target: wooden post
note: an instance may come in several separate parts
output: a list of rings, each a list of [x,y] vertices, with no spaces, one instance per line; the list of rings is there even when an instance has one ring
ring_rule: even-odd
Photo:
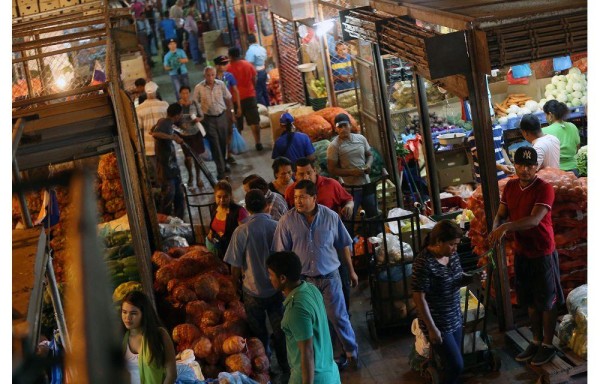
[[[493,137],[487,85],[485,77],[491,71],[486,39],[484,31],[472,30],[467,30],[467,46],[471,63],[471,74],[467,74],[467,79],[477,154],[480,167],[481,181],[488,233],[492,231],[493,221],[499,205],[499,193],[495,159]],[[510,288],[508,278],[508,272],[504,252],[496,252],[497,275],[494,280],[496,287],[496,298],[500,330],[509,330],[514,327],[513,322],[512,308],[510,300]]]
[[[439,182],[437,175],[437,169],[435,161],[435,157],[429,118],[429,112],[425,87],[424,79],[421,75],[415,74],[415,79],[417,86],[417,103],[420,121],[421,131],[425,153],[427,179],[428,183],[429,195],[432,202],[434,214],[441,215],[441,208]]]

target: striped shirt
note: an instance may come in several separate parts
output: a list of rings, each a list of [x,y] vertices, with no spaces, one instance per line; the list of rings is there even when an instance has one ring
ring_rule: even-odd
[[[498,125],[492,129],[494,148],[494,152],[496,164],[505,164],[505,160],[503,155],[502,150],[504,144],[502,127]],[[473,164],[477,183],[481,183],[480,168],[476,151],[474,128],[469,134],[467,141],[473,156]],[[496,170],[497,179],[500,180],[508,176],[501,170]]]
[[[273,220],[277,221],[288,211],[288,207],[286,202],[282,195],[273,192],[269,190],[266,191],[265,197],[267,204],[271,206],[270,210],[270,214]]]
[[[440,264],[432,254],[426,248],[414,259],[411,288],[413,292],[421,292],[425,293],[425,299],[429,308],[433,322],[442,334],[447,334],[452,333],[462,326],[462,319],[460,305],[460,296],[459,291],[463,275],[463,271],[457,254],[451,255],[447,265]],[[428,330],[424,322],[419,317],[419,325],[422,331],[427,335]]]
[[[159,119],[167,117],[167,110],[169,103],[165,101],[161,101],[157,99],[146,99],[145,101],[136,107],[136,111],[138,122],[143,130],[144,138],[145,156],[155,156],[155,141],[150,132]]]
[[[204,80],[194,87],[194,95],[193,99],[199,101],[204,115],[213,116],[221,115],[227,108],[226,100],[232,98],[231,94],[223,81],[215,79],[215,83],[212,87],[208,86]]]

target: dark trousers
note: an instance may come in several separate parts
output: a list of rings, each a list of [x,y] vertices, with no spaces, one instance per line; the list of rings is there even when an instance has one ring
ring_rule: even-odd
[[[284,310],[283,304],[284,298],[281,292],[267,298],[260,298],[252,296],[244,292],[243,297],[244,306],[247,314],[247,319],[250,330],[255,336],[261,340],[269,357],[271,356],[268,331],[266,325],[266,317],[268,317],[273,333],[273,342],[278,363],[284,373],[290,371],[287,359],[287,355],[285,335],[281,327]]]
[[[266,70],[257,71],[256,90],[256,94],[257,102],[267,107],[270,105],[267,87],[266,82],[267,84],[267,74]]]
[[[184,198],[181,183],[181,179],[179,176],[174,178],[170,178],[161,181],[161,196],[160,213],[178,217],[178,218],[184,219]]]
[[[433,345],[434,350],[442,360],[443,368],[443,377],[441,383],[448,384],[454,384],[459,382],[459,377],[464,367],[463,357],[461,352],[462,334],[462,327],[460,327],[453,333],[442,335],[443,344]]]
[[[227,134],[229,125],[228,118],[226,113],[222,113],[220,116],[216,117],[205,115],[203,123],[206,133],[206,138],[209,142],[212,153],[212,156],[217,168],[217,178],[220,179],[225,177],[225,164],[226,142]]]

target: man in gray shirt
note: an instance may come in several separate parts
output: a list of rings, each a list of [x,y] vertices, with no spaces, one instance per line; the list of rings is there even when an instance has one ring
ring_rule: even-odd
[[[273,333],[273,338],[276,356],[284,376],[289,376],[289,368],[284,334],[281,328],[281,322],[284,311],[283,302],[284,296],[271,285],[266,264],[266,260],[270,253],[271,244],[277,224],[265,211],[268,206],[263,192],[257,189],[252,189],[246,194],[245,201],[246,208],[251,214],[244,223],[237,227],[234,232],[224,258],[225,262],[231,265],[232,273],[236,287],[243,278],[243,300],[251,332],[262,341],[269,357],[269,336],[265,321],[267,314]]]

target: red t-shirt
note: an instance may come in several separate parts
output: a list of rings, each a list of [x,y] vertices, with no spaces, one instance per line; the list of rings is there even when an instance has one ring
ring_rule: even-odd
[[[247,98],[256,96],[255,85],[254,80],[257,74],[256,70],[253,65],[245,60],[241,59],[236,61],[231,61],[225,70],[229,72],[236,78],[240,99],[241,100]]]
[[[506,185],[501,198],[501,203],[507,206],[508,210],[509,220],[514,221],[530,215],[535,205],[543,205],[549,209],[547,213],[538,226],[527,230],[514,232],[517,245],[516,254],[531,258],[549,255],[555,250],[555,243],[551,215],[551,211],[555,196],[553,186],[537,177],[530,185],[524,188],[521,187],[518,179],[511,179]]]
[[[317,176],[316,186],[317,188],[317,203],[329,208],[338,213],[348,202],[353,200],[352,195],[342,187],[340,183],[334,179],[322,176]],[[285,199],[289,207],[294,207],[294,189],[298,181],[288,186],[285,192]]]

